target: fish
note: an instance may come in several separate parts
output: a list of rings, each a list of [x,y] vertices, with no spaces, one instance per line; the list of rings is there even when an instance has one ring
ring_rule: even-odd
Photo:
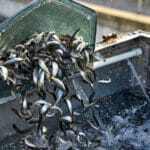
[[[55,52],[61,56],[63,56],[64,55],[64,51],[61,49],[56,49]]]
[[[64,99],[66,103],[68,108],[71,115],[73,114],[72,105],[70,100],[66,98],[64,98]]]
[[[64,92],[63,90],[62,92],[61,88],[59,91],[58,89],[57,99],[55,104],[57,105],[60,101],[63,96]]]
[[[31,43],[35,43],[35,38],[32,38],[30,39],[23,44],[26,46],[32,45],[31,44]]]
[[[82,70],[80,70],[80,74],[84,81],[90,84],[92,83],[89,78],[87,72],[86,72]]]
[[[27,110],[28,108],[28,104],[27,99],[28,98],[24,97],[23,102],[23,109]]]
[[[84,50],[84,52],[86,60],[86,66],[88,66],[90,62],[89,53],[87,50]]]
[[[102,135],[104,135],[104,134],[99,128],[94,125],[88,120],[85,121],[92,127],[92,128],[96,130]]]
[[[50,31],[47,36],[45,42],[48,43],[48,41],[52,38],[55,33],[54,31]]]
[[[49,109],[54,110],[52,109],[57,110],[59,111],[62,116],[63,114],[63,112],[61,108],[57,106],[53,105],[55,106],[53,106]]]
[[[33,81],[36,86],[38,83],[38,69],[36,67],[33,71]]]
[[[89,47],[90,45],[84,41],[83,37],[79,37],[78,34],[81,29],[82,28],[78,28],[72,35],[66,34],[61,35],[57,35],[54,31],[44,32],[34,34],[29,37],[10,49],[8,49],[4,55],[0,56],[0,71],[1,79],[7,82],[12,87],[11,94],[19,100],[21,100],[21,106],[17,109],[11,109],[20,119],[33,126],[32,129],[35,128],[35,132],[32,134],[25,137],[25,142],[26,146],[35,149],[39,149],[41,148],[39,144],[41,141],[47,143],[45,148],[47,149],[52,148],[56,149],[56,146],[51,141],[56,139],[65,144],[67,140],[67,130],[71,130],[73,134],[77,139],[78,143],[82,144],[86,147],[91,148],[92,146],[91,141],[87,139],[86,135],[83,130],[79,131],[78,130],[77,126],[84,125],[84,123],[88,124],[100,134],[101,132],[98,126],[98,120],[93,111],[92,115],[95,125],[91,121],[86,119],[86,113],[90,108],[93,110],[97,104],[100,98],[94,99],[95,95],[94,82],[103,83],[108,82],[110,78],[106,78],[106,80],[101,80],[97,81],[96,72],[89,67],[93,62],[93,56],[95,61],[105,61],[105,59],[99,52],[95,52]],[[47,131],[47,126],[43,126],[43,122],[46,118],[50,118],[53,117],[57,117],[60,125],[60,130],[61,134],[57,132],[51,135]],[[35,102],[29,103],[28,96],[27,97],[28,90],[26,86],[24,86],[24,82],[28,83],[32,82],[33,86],[33,89],[39,98],[33,97]],[[72,104],[72,99],[73,97],[80,102],[82,106],[80,112],[74,111]],[[81,86],[79,82],[85,82],[91,87],[91,91],[88,95]],[[80,75],[82,80],[81,81],[74,79],[70,78],[70,76],[76,74],[78,71]],[[21,134],[26,134],[25,130],[20,130],[14,123],[13,127],[15,131]],[[73,83],[74,93],[70,92],[72,91],[70,83],[68,87],[68,81],[70,82],[71,79]],[[64,107],[63,103],[65,103],[67,107],[68,111],[64,112],[63,106]],[[18,96],[17,92],[21,92],[21,97]],[[52,99],[46,100],[44,99],[49,98],[49,93]],[[49,137],[53,139],[48,140]],[[54,86],[50,86],[51,83]]]
[[[95,52],[94,56],[95,60],[100,61],[106,62],[104,61],[106,61],[104,57],[99,53],[101,52]]]
[[[48,130],[46,126],[43,126],[42,129],[42,133],[45,133],[43,134],[47,133]]]
[[[37,100],[34,104],[34,105],[38,105],[38,106],[42,105],[46,105],[51,106],[52,104],[51,103],[46,101],[42,99]]]
[[[89,104],[89,100],[86,94],[80,84],[78,80],[77,79],[73,79],[72,81],[73,85],[74,88],[76,93],[75,94],[75,98],[76,98],[80,101],[83,106],[84,108],[86,103],[88,105]]]
[[[56,76],[58,72],[59,68],[58,64],[54,61],[52,63],[52,76],[55,77],[56,77]]]
[[[71,37],[71,41],[73,41],[76,37],[79,32],[82,28],[81,26],[80,28],[79,28],[75,31]]]
[[[60,79],[53,77],[51,77],[52,81],[61,89],[64,91],[66,90],[66,88],[64,84]]]
[[[73,121],[71,116],[69,115],[61,117],[61,120],[69,123],[73,123],[71,122]]]
[[[57,40],[53,41],[50,41],[46,43],[48,45],[46,46],[58,45],[60,49],[62,49],[65,53],[67,51],[66,47],[59,41],[55,41]]]
[[[4,62],[3,65],[8,65],[16,63],[23,61],[24,61],[24,59],[19,57],[17,58],[13,58]]]
[[[103,84],[109,84],[113,81],[110,80],[112,79],[107,76],[107,79],[105,80],[99,80],[98,83]]]
[[[38,60],[39,65],[41,68],[42,69],[49,74],[50,74],[50,73],[47,66],[46,66],[45,62],[41,59]]]
[[[31,148],[37,148],[37,146],[33,143],[30,141],[33,137],[34,136],[28,135],[24,138],[26,139],[24,140],[26,145]]]
[[[15,46],[15,49],[25,49],[25,46],[23,44],[19,44]]]
[[[47,112],[49,108],[49,106],[50,105],[44,104],[41,109],[41,114],[44,114],[44,116]]]
[[[88,111],[90,107],[91,108],[92,106],[96,106],[95,105],[99,100],[100,102],[100,98],[98,97],[97,99],[92,102],[88,104],[85,104],[84,107],[84,113]]]
[[[86,44],[83,40],[81,43],[80,41],[76,48],[76,52],[77,51],[81,53],[84,49],[86,46]]]
[[[60,41],[59,37],[55,34],[54,33],[53,38],[54,40],[59,41]]]
[[[54,116],[56,113],[57,112],[53,112],[51,113],[46,113],[45,116],[49,118]]]
[[[81,144],[86,144],[86,141],[84,142],[80,140],[80,138],[81,136],[85,138],[86,138],[86,137],[85,133],[81,132],[79,132],[77,136],[77,142]]]
[[[4,66],[0,66],[0,73],[4,80],[5,82],[8,78],[8,73],[9,75],[8,69]]]
[[[84,59],[84,58],[80,53],[76,52],[71,52],[71,57],[76,58]]]
[[[31,129],[30,128],[22,130],[21,130],[14,124],[13,123],[13,128],[17,133],[21,134],[25,134],[29,132],[30,132]]]
[[[38,87],[39,89],[43,87],[44,86],[45,72],[44,71],[40,71],[39,69],[39,76],[38,83]]]
[[[35,39],[35,43],[38,44],[40,43],[45,33],[43,32],[41,33],[37,35],[36,35]]]

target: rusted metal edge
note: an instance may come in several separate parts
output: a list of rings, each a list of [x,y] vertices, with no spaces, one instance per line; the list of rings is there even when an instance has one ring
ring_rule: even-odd
[[[137,31],[126,33],[118,35],[116,39],[111,41],[111,40],[107,42],[103,42],[99,44],[96,44],[96,48],[95,51],[100,51],[106,48],[108,48],[112,46],[116,46],[115,45],[123,43],[134,39],[142,37],[143,38],[150,38],[150,32],[146,32],[141,30],[137,30]]]

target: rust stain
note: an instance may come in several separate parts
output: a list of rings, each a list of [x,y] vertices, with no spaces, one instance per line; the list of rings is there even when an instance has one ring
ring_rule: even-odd
[[[115,43],[117,41],[118,37],[117,33],[110,33],[112,34],[103,35],[103,41],[96,43],[98,44],[105,45]]]

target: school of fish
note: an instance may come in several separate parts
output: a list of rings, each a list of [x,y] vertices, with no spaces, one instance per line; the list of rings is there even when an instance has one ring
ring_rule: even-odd
[[[87,111],[89,111],[91,107],[96,105],[100,98],[93,99],[94,95],[94,84],[93,84],[96,80],[96,74],[90,65],[95,61],[105,61],[101,54],[97,52],[95,53],[83,39],[83,38],[78,36],[80,28],[75,31],[73,35],[66,34],[57,36],[55,32],[52,31],[35,34],[24,40],[19,44],[14,47],[6,51],[4,55],[0,57],[0,75],[1,79],[11,86],[11,92],[12,96],[19,100],[19,109],[13,107],[12,111],[20,118],[24,120],[33,127],[22,131],[17,125],[18,124],[13,124],[13,127],[16,132],[22,134],[26,134],[24,141],[27,147],[33,149],[56,149],[51,144],[52,139],[59,140],[60,143],[64,143],[66,138],[66,132],[70,131],[70,134],[74,134],[78,143],[86,145],[86,147],[90,147],[92,142],[88,139],[84,132],[80,131],[76,131],[75,126],[79,124],[83,124],[85,120],[85,122],[89,124],[89,126],[98,132],[99,136],[103,134],[92,122],[84,117]],[[54,117],[58,117],[60,130],[63,134],[63,137],[58,131],[53,134],[49,134],[47,127],[43,124],[44,118],[51,118]],[[74,79],[69,78],[77,73],[79,73],[81,77],[81,81],[87,83],[91,89],[91,93],[88,98],[78,85]],[[80,113],[73,109],[72,103],[72,99],[76,99],[82,104],[84,112]],[[29,99],[28,94],[28,87],[31,84],[39,99],[35,99],[32,103]],[[72,80],[74,85],[77,92],[71,96],[70,90],[66,82]],[[99,83],[106,84],[111,82],[110,78],[107,80],[100,80]],[[49,94],[53,99],[47,102],[46,98]],[[63,111],[63,107],[65,104],[68,109],[67,113]],[[79,117],[81,121],[76,121],[75,117]],[[98,146],[100,146],[100,142],[98,142]],[[70,149],[74,149],[73,147]]]

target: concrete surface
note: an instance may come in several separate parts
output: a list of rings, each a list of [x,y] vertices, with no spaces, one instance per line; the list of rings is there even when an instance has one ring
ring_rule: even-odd
[[[123,10],[131,11],[132,12],[141,13],[146,15],[150,15],[150,0],[141,0],[142,2],[141,10],[140,7],[139,9],[138,2],[140,0],[82,0],[85,1],[96,4],[103,5],[109,7],[115,8]]]
[[[0,0],[0,15],[7,17],[7,18],[11,16],[17,12],[25,7],[31,0]]]

